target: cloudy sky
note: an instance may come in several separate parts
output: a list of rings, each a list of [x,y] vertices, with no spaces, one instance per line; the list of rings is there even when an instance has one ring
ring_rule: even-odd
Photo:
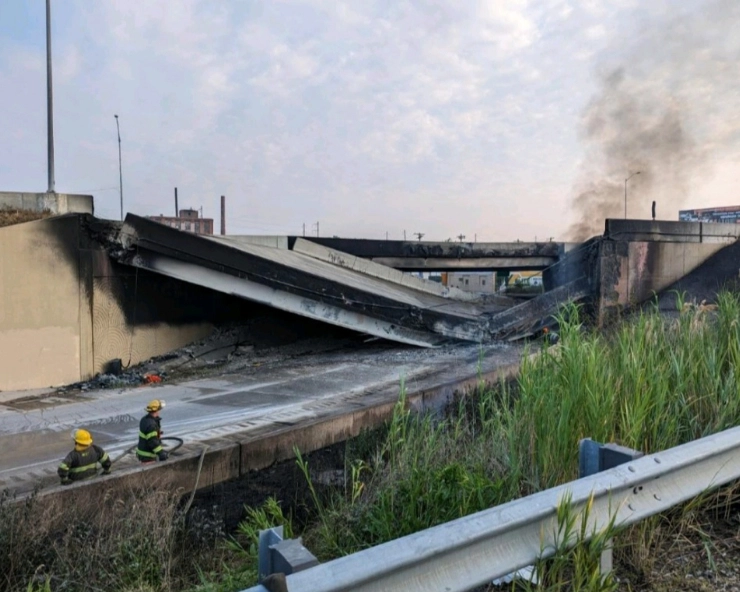
[[[740,204],[740,34],[740,4],[734,0],[455,0],[105,0],[52,0],[57,192],[94,193],[99,217],[119,218],[118,157],[114,113],[121,118],[125,210],[141,214],[173,213],[173,187],[179,187],[180,207],[202,207],[206,216],[218,218],[219,195],[226,194],[229,233],[298,234],[320,222],[320,234],[392,239],[422,231],[427,239],[443,240],[463,233],[469,241],[560,238],[602,227],[605,215],[623,216],[624,177],[638,168],[643,172],[629,181],[629,216],[647,217],[654,198],[661,218],[677,219],[677,208]],[[46,190],[45,4],[43,0],[1,0],[0,5],[0,190]]]

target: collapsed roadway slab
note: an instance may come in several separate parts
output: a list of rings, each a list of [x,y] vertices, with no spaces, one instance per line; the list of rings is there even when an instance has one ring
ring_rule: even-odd
[[[433,293],[433,289],[420,290],[416,285],[401,282],[390,273],[383,278],[376,268],[371,271],[339,265],[298,252],[235,241],[216,240],[180,231],[129,213],[120,234],[122,249],[112,254],[122,263],[260,303],[303,316],[391,340],[419,346],[437,346],[450,340],[480,343],[490,341],[484,312],[497,312],[501,307],[464,302]]]

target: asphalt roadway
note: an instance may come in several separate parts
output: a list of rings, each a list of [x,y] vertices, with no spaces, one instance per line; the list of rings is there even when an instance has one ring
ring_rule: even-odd
[[[517,364],[523,352],[522,346],[509,345],[477,346],[473,345],[434,349],[369,350],[318,354],[253,369],[247,374],[217,376],[174,384],[47,395],[15,398],[4,392],[0,412],[0,489],[25,492],[57,483],[56,469],[61,460],[72,447],[71,432],[78,427],[90,430],[95,441],[114,458],[137,442],[139,420],[144,415],[147,402],[155,398],[165,399],[166,406],[161,415],[164,435],[182,438],[186,445],[238,433],[246,433],[266,425],[294,424],[314,419],[342,404],[361,405],[365,395],[397,397],[402,379],[409,393],[431,387],[443,381],[452,382],[473,377],[478,373]],[[121,464],[134,464],[133,455],[128,455]]]

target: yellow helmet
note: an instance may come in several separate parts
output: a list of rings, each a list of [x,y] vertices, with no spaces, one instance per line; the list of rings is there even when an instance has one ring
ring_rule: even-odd
[[[83,446],[88,446],[92,444],[93,440],[91,434],[87,430],[81,429],[77,429],[72,433],[72,437],[75,442],[76,443]]]
[[[161,399],[155,399],[150,401],[146,407],[146,412],[155,412],[160,410],[165,407],[165,401]]]

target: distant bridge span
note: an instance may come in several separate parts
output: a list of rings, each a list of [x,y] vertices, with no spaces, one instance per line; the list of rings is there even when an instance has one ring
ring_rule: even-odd
[[[235,236],[230,239],[252,244],[257,244],[292,250],[299,237],[331,249],[404,271],[485,271],[542,270],[556,263],[573,245],[569,243],[555,242],[526,242],[511,243],[403,241],[342,238],[282,236]]]
[[[566,249],[566,244],[553,242],[529,243],[440,242],[377,240],[337,238],[304,237],[308,240],[339,251],[374,261],[380,264],[406,271],[426,271],[541,270],[557,262]]]

